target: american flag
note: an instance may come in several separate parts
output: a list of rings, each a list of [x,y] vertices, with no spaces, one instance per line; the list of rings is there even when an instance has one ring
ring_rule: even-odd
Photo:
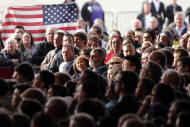
[[[41,5],[31,6],[9,7],[5,12],[2,24],[2,32],[1,36],[4,43],[7,38],[11,37],[14,32],[14,30],[15,26],[19,25],[24,26],[25,30],[28,32],[32,33],[35,42],[39,42],[44,40],[45,38],[45,29],[48,27],[55,27],[59,29],[60,30],[67,31],[71,33],[73,33],[77,28],[77,24],[76,24],[78,17],[78,10],[79,12],[77,5],[74,3],[64,3],[66,4],[52,5]]]

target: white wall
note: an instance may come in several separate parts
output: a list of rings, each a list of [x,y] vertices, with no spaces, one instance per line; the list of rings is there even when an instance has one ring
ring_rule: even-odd
[[[102,6],[105,12],[112,12],[115,16],[118,12],[123,11],[141,11],[141,5],[144,0],[97,0]],[[7,7],[12,6],[32,5],[47,4],[59,4],[64,2],[64,0],[0,0],[0,20],[3,16],[2,17],[2,13]],[[178,0],[178,4],[182,6],[185,11],[187,7],[190,6],[190,0]],[[76,2],[78,5],[80,9],[84,3],[88,1],[89,0],[76,0]],[[163,1],[165,4],[165,6],[169,5],[171,2],[171,0],[160,0]],[[116,19],[116,17],[113,18]],[[115,23],[115,20],[114,21]]]

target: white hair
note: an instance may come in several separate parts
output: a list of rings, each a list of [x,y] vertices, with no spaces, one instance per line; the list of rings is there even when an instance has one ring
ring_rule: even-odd
[[[6,40],[6,44],[4,49],[6,49],[7,51],[8,47],[8,42],[12,41],[15,45],[17,50],[18,46],[17,41],[13,38],[9,38]]]
[[[47,31],[52,30],[50,29],[54,30],[54,34],[57,30],[57,28],[53,27],[47,27],[46,30],[46,34],[47,32]]]

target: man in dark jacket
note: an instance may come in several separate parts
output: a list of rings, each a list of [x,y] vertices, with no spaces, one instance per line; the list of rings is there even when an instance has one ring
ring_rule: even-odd
[[[96,48],[92,50],[90,54],[90,57],[89,64],[92,68],[93,71],[105,77],[107,74],[107,67],[104,63],[105,59],[105,50],[102,48]]]
[[[56,57],[50,67],[49,70],[53,72],[59,72],[57,71],[67,73],[71,75],[75,74],[74,73],[73,66],[74,59],[78,56],[75,55],[73,46],[69,44],[65,44],[64,46],[63,44],[62,51],[57,54]]]
[[[31,59],[32,64],[39,66],[40,66],[46,55],[49,51],[54,49],[55,48],[53,44],[54,36],[54,35],[56,31],[56,29],[52,27],[50,27],[46,29],[46,39],[45,41],[38,44],[37,45],[34,50],[34,52],[32,56],[32,61]]]
[[[164,3],[159,0],[153,0],[151,3],[151,11],[153,15],[155,15],[158,20],[159,25],[162,30],[163,23],[164,25],[165,17],[165,12]]]
[[[119,98],[118,97],[117,103],[110,112],[111,115],[117,119],[119,119],[123,114],[130,113],[136,113],[138,109],[138,104],[133,95],[135,90],[137,86],[138,81],[138,77],[136,73],[132,71],[121,71],[115,76],[113,81],[115,86],[114,91],[118,94]]]
[[[141,21],[144,28],[146,31],[148,29],[149,21],[152,16],[153,16],[157,17],[155,15],[151,13],[151,6],[149,2],[148,1],[144,1],[142,7],[142,12],[137,16],[137,20],[138,19]]]
[[[168,18],[168,22],[167,25],[169,25],[169,24],[174,22],[174,16],[176,12],[181,11],[182,11],[181,5],[180,7],[176,2],[178,0],[172,0],[172,5],[171,3],[168,7],[167,5],[166,12],[166,17]]]

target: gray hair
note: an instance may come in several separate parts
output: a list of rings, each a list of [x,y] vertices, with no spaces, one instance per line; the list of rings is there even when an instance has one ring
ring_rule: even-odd
[[[97,52],[99,56],[101,56],[105,57],[106,53],[106,51],[102,48],[96,48],[91,51],[92,52]]]
[[[177,12],[174,17],[176,17],[174,19],[177,17],[183,17],[181,18],[185,19],[185,14],[181,11],[179,12]]]
[[[164,83],[168,83],[171,84],[172,87],[174,87],[174,89],[178,89],[180,85],[181,81],[181,77],[180,73],[176,70],[172,69],[168,69],[163,73],[162,78],[162,80]],[[164,79],[163,78],[166,78],[166,76],[168,80]]]
[[[96,126],[95,121],[92,116],[89,115],[85,113],[78,113],[76,114],[71,116],[70,120],[74,122],[74,124],[78,125],[76,126],[79,127],[95,127]]]
[[[74,47],[70,44],[66,44],[61,47],[64,48],[62,47],[67,47],[71,48],[71,49],[74,53]]]

